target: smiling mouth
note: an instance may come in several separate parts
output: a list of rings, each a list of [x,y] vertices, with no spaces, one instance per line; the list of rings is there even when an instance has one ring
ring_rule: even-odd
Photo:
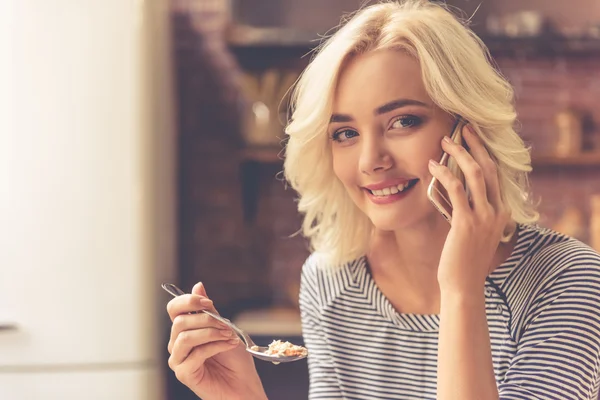
[[[369,193],[376,197],[385,197],[400,194],[405,192],[409,190],[416,185],[419,179],[414,179],[404,183],[379,190],[372,190],[366,189]]]

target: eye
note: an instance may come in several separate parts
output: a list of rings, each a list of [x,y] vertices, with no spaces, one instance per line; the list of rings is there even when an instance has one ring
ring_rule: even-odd
[[[334,132],[331,136],[332,140],[338,142],[345,142],[359,135],[358,134],[355,130],[347,129],[341,129],[339,130]]]
[[[395,119],[393,121],[390,127],[392,129],[410,128],[415,127],[421,124],[422,120],[418,117],[416,116],[409,115],[405,116],[402,116]]]

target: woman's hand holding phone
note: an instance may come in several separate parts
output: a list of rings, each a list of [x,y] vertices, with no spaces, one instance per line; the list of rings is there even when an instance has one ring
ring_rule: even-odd
[[[469,197],[462,182],[453,174],[447,166],[441,165],[434,160],[430,160],[429,167],[430,172],[443,186],[453,206],[451,227],[442,252],[438,273],[439,290],[465,294],[482,292],[489,269],[505,228],[510,219],[510,213],[501,198],[496,163],[492,160],[483,143],[470,126],[466,125],[462,130],[463,136],[470,151],[446,137],[442,142],[443,150],[455,160],[465,177],[470,193]]]

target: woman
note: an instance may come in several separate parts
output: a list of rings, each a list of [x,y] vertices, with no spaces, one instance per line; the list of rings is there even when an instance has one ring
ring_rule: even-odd
[[[299,211],[304,214],[303,231],[314,251],[303,267],[300,300],[304,339],[309,351],[310,399],[597,399],[600,363],[600,256],[581,242],[535,225],[537,214],[529,200],[527,178],[530,167],[530,154],[513,128],[516,119],[511,86],[495,71],[480,40],[439,4],[413,0],[402,3],[386,3],[363,8],[323,45],[296,85],[284,169],[288,181],[299,194]],[[169,364],[179,379],[203,399],[265,399],[265,395],[249,355],[224,327],[205,315],[185,314],[201,308],[215,310],[200,283],[190,295],[171,300],[168,310],[174,322],[169,347]],[[433,176],[447,189],[453,208],[451,225],[433,207],[425,194]],[[470,123],[462,130],[466,148],[446,139],[458,115]],[[438,164],[443,150],[452,156],[449,167]],[[457,178],[457,168],[465,174],[463,180]]]

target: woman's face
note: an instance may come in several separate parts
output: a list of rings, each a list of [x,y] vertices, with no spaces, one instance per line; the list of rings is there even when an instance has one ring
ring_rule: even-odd
[[[334,171],[355,203],[370,219],[377,229],[392,231],[413,227],[428,220],[436,224],[443,220],[426,197],[427,186],[432,178],[428,170],[429,159],[439,160],[442,152],[440,139],[451,133],[453,118],[434,104],[425,90],[418,61],[406,54],[398,51],[385,50],[367,53],[353,58],[342,70],[335,95],[333,113],[328,131],[331,140]]]

